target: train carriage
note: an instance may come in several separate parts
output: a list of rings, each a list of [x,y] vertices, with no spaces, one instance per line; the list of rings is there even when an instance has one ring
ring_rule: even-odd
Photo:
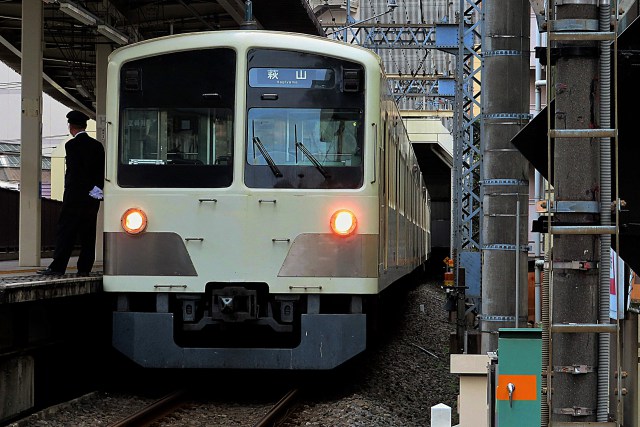
[[[428,194],[403,125],[388,88],[379,58],[368,50],[312,36],[264,31],[222,31],[171,36],[123,47],[110,55],[108,70],[107,112],[107,163],[105,191],[105,249],[104,290],[117,296],[113,320],[113,344],[119,351],[144,367],[287,369],[332,369],[366,349],[368,308],[384,289],[425,262],[430,248]]]

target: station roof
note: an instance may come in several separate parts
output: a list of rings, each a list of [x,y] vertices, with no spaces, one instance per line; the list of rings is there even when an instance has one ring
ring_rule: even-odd
[[[113,29],[132,42],[174,34],[210,30],[239,29],[245,18],[245,0],[85,0],[81,1],[43,0],[44,12],[44,30],[43,71],[46,77],[43,83],[43,90],[55,99],[72,108],[82,107],[89,112],[94,111],[95,67],[95,46],[100,43],[111,43],[114,48],[120,45],[104,37],[100,29]],[[318,35],[324,35],[321,25],[314,15],[307,0],[252,0],[253,16],[258,28]],[[5,0],[0,2],[0,60],[19,73],[21,64],[22,1]]]

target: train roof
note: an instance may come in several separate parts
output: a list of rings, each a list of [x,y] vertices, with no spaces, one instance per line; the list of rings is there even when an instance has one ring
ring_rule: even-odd
[[[353,60],[371,66],[375,63],[382,69],[382,62],[379,56],[369,49],[354,45],[332,40],[322,37],[290,32],[255,30],[225,30],[178,34],[151,39],[128,45],[120,48],[111,53],[109,61],[126,62],[128,59],[154,55],[162,52],[175,50],[176,51],[215,47],[246,48],[258,47],[276,49],[286,49],[324,54],[325,55]]]

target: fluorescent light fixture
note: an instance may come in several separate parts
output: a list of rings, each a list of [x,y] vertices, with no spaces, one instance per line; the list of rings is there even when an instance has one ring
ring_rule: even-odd
[[[92,26],[96,25],[97,21],[95,17],[85,10],[71,3],[65,2],[60,2],[60,11],[88,26]]]
[[[121,33],[116,29],[108,25],[101,24],[97,26],[97,32],[114,42],[120,45],[124,45],[130,42],[129,41],[128,37]]]
[[[86,98],[89,98],[90,96],[89,92],[81,85],[76,85],[76,89],[80,95]]]

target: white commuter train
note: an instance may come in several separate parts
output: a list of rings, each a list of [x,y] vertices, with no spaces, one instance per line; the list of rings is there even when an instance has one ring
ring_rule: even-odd
[[[177,35],[137,43],[114,51],[109,59],[107,102],[107,163],[105,193],[105,292],[117,294],[117,306],[113,314],[113,346],[123,354],[144,367],[189,368],[332,369],[366,349],[367,314],[383,289],[426,262],[430,249],[430,213],[428,193],[399,113],[391,96],[379,57],[369,50],[313,36],[265,31],[219,31]]]

